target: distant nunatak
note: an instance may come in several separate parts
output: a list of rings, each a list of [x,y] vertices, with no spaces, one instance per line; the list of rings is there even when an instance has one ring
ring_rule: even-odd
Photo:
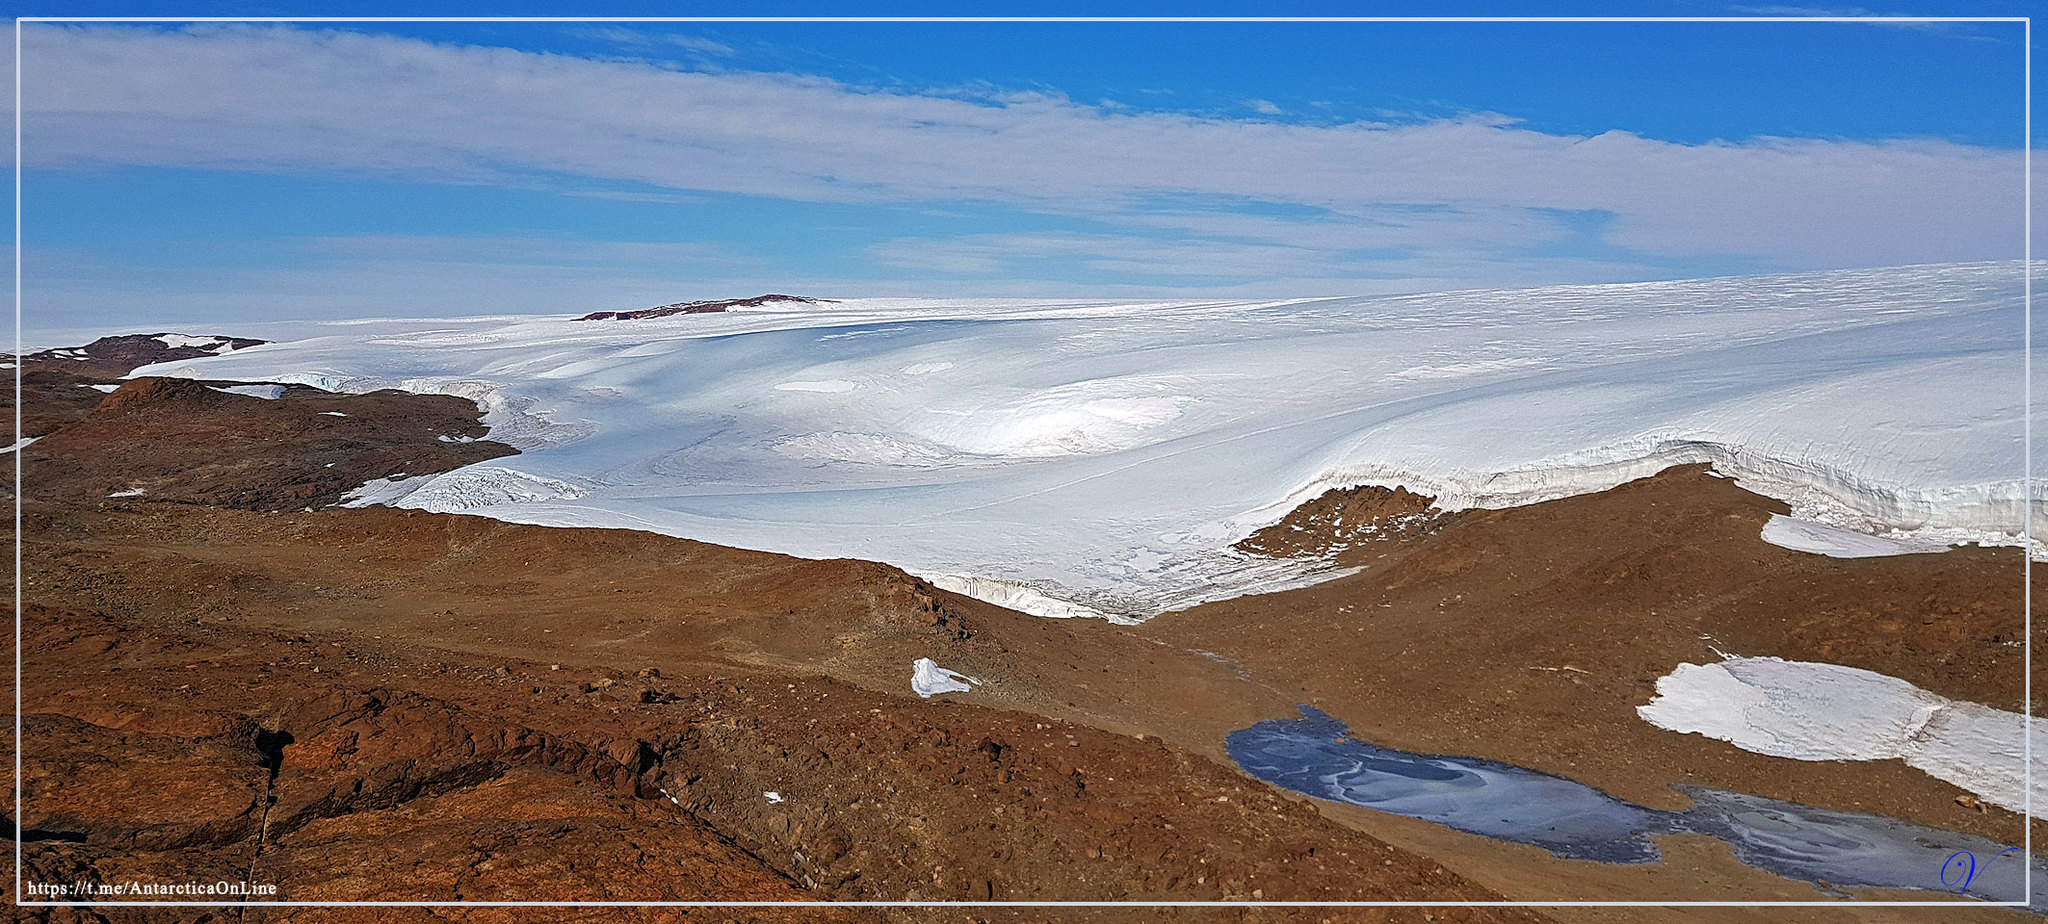
[[[581,321],[606,320],[625,320],[655,318],[681,314],[720,313],[734,308],[757,307],[776,302],[815,304],[831,301],[794,296],[775,294],[766,294],[750,298],[706,301],[682,302],[645,309],[624,311],[600,311],[591,313],[577,319]]]

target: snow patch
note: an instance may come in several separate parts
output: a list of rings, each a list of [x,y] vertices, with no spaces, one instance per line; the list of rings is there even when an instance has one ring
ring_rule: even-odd
[[[0,447],[0,453],[16,452],[26,447],[41,437],[24,437],[19,439],[11,445],[4,447]]]
[[[1789,549],[1839,558],[1863,558],[1946,551],[1950,545],[1926,540],[1903,540],[1856,532],[1808,520],[1774,514],[1763,527],[1761,537],[1765,542]]]
[[[123,498],[144,496],[147,493],[145,489],[139,488],[132,488],[130,489],[113,492],[105,496],[108,498]]]
[[[274,384],[253,384],[219,387],[211,387],[216,391],[231,394],[250,396],[270,400],[278,400],[285,391],[285,386]]]
[[[168,348],[192,347],[203,348],[216,348],[221,345],[228,343],[225,339],[217,337],[198,337],[173,333],[157,335],[153,338],[162,343]]]
[[[119,388],[120,384],[85,384],[81,386],[105,393],[111,393]]]
[[[912,690],[923,699],[934,695],[951,692],[971,692],[972,686],[980,684],[980,680],[940,667],[930,658],[919,658],[914,662],[911,682]]]
[[[1970,791],[1991,804],[2023,812],[2023,749],[2026,735],[2042,736],[2048,722],[1970,702],[1951,700],[1884,674],[1832,664],[1788,661],[1770,657],[1739,657],[1708,665],[1683,663],[1658,682],[1656,698],[1637,710],[1640,717],[1658,727],[1723,740],[1754,753],[1808,761],[1903,759],[1908,765]],[[2048,747],[2036,747],[2034,802],[2048,812]]]

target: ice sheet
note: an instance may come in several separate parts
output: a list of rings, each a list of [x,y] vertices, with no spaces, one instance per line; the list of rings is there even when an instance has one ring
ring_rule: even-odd
[[[1182,302],[859,299],[802,307],[599,323],[556,316],[273,324],[253,332],[278,342],[137,371],[215,379],[301,383],[356,393],[385,387],[468,396],[483,404],[492,434],[524,452],[442,476],[392,502],[550,525],[619,526],[813,557],[860,557],[980,586],[1046,614],[1090,611],[1127,618],[1327,575],[1324,563],[1251,562],[1228,546],[1332,486],[1403,485],[1451,507],[1512,505],[1604,489],[1679,462],[1709,462],[1747,487],[1790,501],[1801,519],[1864,532],[1907,530],[2010,542],[2022,520],[2021,265],[2000,263],[1398,297]]]

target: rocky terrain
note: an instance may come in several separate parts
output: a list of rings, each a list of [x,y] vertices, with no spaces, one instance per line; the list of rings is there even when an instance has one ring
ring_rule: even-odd
[[[1235,545],[1240,550],[1273,557],[1332,557],[1358,543],[1424,534],[1447,525],[1450,516],[1434,506],[1434,499],[1416,494],[1401,487],[1365,486],[1356,488],[1329,491],[1291,510],[1280,522],[1262,528]]]
[[[25,879],[36,883],[241,882],[268,884],[286,901],[1086,900],[1499,900],[1438,864],[1321,817],[1315,809],[1172,742],[1019,710],[1078,682],[1079,664],[1041,662],[1044,651],[1088,648],[1073,630],[957,597],[880,564],[795,559],[625,531],[552,529],[409,511],[340,509],[312,473],[347,466],[355,479],[390,458],[433,459],[477,426],[439,399],[408,395],[248,397],[169,379],[133,380],[24,449],[22,826]],[[257,904],[223,909],[18,909],[34,920],[589,920],[787,920],[799,912],[774,910],[285,908]],[[911,651],[1008,667],[981,702],[916,699],[907,686]],[[1396,908],[1255,913],[1276,920],[1414,918]],[[1481,908],[1422,911],[1442,920],[1537,920],[1527,911]],[[802,919],[923,918],[914,911],[812,909]],[[1139,912],[1075,910],[1083,919],[1123,919]],[[145,492],[107,498],[107,484],[147,485]]]
[[[23,437],[41,437],[86,415],[112,386],[132,370],[149,364],[208,355],[259,345],[263,341],[230,337],[192,337],[171,333],[149,335],[141,334],[102,337],[85,346],[44,350],[21,357],[19,372]],[[6,412],[13,412],[17,396],[11,390],[2,398]]]
[[[369,479],[428,476],[513,452],[510,446],[486,440],[476,406],[463,398],[376,393],[344,397],[303,386],[279,386],[275,399],[226,392],[188,379],[145,377],[126,381],[99,401],[81,416],[40,438],[23,457],[25,495],[36,500],[85,502],[129,496],[248,509],[298,509],[334,505]]]
[[[2010,548],[1840,561],[1763,544],[1760,525],[1783,506],[1692,466],[1591,495],[1513,509],[1442,514],[1412,492],[1367,488],[1319,497],[1242,547],[1266,554],[1307,554],[1364,570],[1311,588],[1213,603],[1131,627],[1027,616],[944,591],[883,564],[798,559],[622,530],[546,528],[388,508],[336,509],[326,462],[360,480],[447,463],[479,430],[473,409],[413,395],[247,397],[176,382],[137,380],[23,449],[23,823],[28,878],[39,882],[244,881],[271,884],[288,900],[1396,900],[1825,900],[1823,892],[1738,865],[1718,843],[1666,837],[1661,864],[1607,867],[1279,791],[1232,770],[1222,736],[1307,702],[1345,720],[1362,739],[1420,751],[1476,755],[1570,776],[1647,805],[1678,806],[1674,783],[1699,783],[2018,841],[2018,817],[1957,803],[1958,790],[1895,762],[1790,762],[1651,727],[1633,714],[1663,672],[1725,652],[1830,661],[1885,672],[1945,695],[2016,709],[2022,687],[2020,556]],[[1178,916],[1290,920],[1926,920],[1915,909],[1430,908],[1183,910]],[[613,920],[618,909],[311,909],[225,908],[237,920]],[[1160,915],[1133,909],[847,909],[825,919],[1123,920]],[[31,920],[222,920],[222,909],[22,911]],[[981,679],[972,691],[921,700],[908,687],[918,657]],[[779,920],[815,910],[639,909],[637,920]],[[2017,920],[2012,912],[1967,903],[1940,919]],[[1857,897],[1928,900],[1926,892]]]

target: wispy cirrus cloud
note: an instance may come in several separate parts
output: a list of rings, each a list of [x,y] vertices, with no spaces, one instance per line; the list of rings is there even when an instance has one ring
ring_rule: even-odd
[[[1859,7],[1835,7],[1767,4],[1763,5],[1738,5],[1729,9],[1732,14],[1742,16],[1777,17],[1808,19],[1814,18],[1867,20],[1866,24],[1874,27],[1922,31],[1970,41],[1997,42],[2003,39],[1973,28],[1972,23],[1931,21],[1933,17],[1966,17],[1979,14],[1972,12],[1943,12],[1925,13],[1881,12]]]
[[[1250,119],[1082,104],[1053,92],[874,89],[794,74],[688,71],[641,62],[442,44],[388,35],[271,27],[156,28],[34,25],[24,35],[25,163],[35,169],[130,165],[290,173],[365,171],[430,182],[494,183],[562,175],[621,185],[622,190],[570,193],[638,199],[722,192],[809,202],[921,205],[982,203],[1071,217],[1093,231],[880,241],[866,252],[882,266],[959,273],[998,273],[1032,259],[1068,259],[1096,269],[1176,275],[1192,283],[1227,275],[1298,281],[1372,277],[1401,272],[1474,280],[1508,267],[1548,279],[1537,251],[1576,234],[1559,216],[1597,214],[1599,245],[1655,258],[1722,254],[1792,268],[2017,257],[2021,233],[2021,154],[1933,140],[1866,141],[1770,138],[1682,145],[1618,131],[1582,136],[1541,132],[1496,115],[1305,125],[1272,118],[1255,100]],[[1549,266],[1625,268],[1626,259],[1579,255]],[[682,42],[692,36],[631,34],[634,40]]]
[[[700,35],[656,30],[632,29],[616,26],[596,26],[578,30],[582,36],[595,40],[632,48],[670,48],[715,57],[728,57],[738,53],[729,45]]]
[[[1024,232],[971,235],[953,238],[900,238],[874,245],[867,250],[878,264],[899,269],[970,277],[1051,280],[1076,275],[1063,267],[1130,282],[1131,294],[1154,294],[1173,290],[1301,295],[1402,293],[1490,285],[1515,286],[1571,282],[1592,278],[1623,278],[1642,267],[1610,260],[1505,255],[1484,250],[1452,250],[1424,247],[1362,261],[1345,249],[1269,243],[1251,239],[1157,239],[1115,234]]]

